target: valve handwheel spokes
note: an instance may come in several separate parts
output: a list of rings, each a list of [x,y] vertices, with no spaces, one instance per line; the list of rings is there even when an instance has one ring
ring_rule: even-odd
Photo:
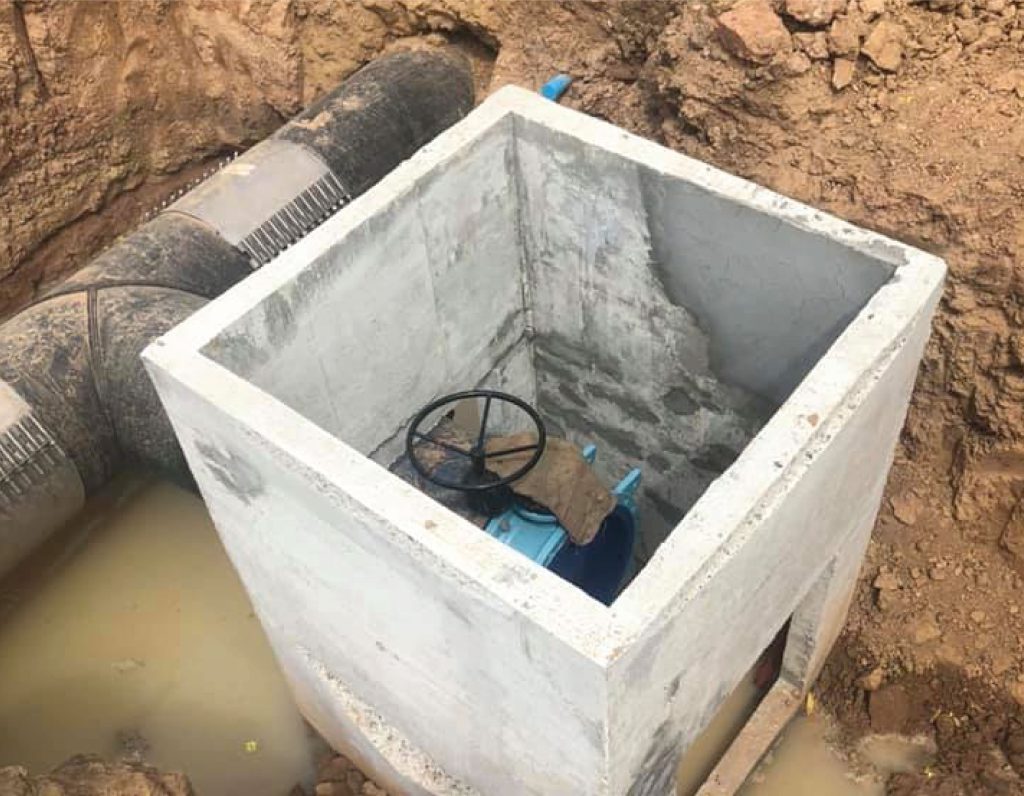
[[[508,486],[524,476],[536,466],[544,452],[546,441],[546,430],[538,411],[527,402],[511,394],[493,390],[480,389],[453,393],[427,404],[413,419],[406,436],[406,453],[415,470],[427,481],[442,487],[465,492],[482,492]],[[466,399],[484,399],[480,425],[474,444],[469,448],[432,436],[431,429],[421,430],[423,423],[437,411]],[[492,406],[495,402],[514,405],[528,416],[534,425],[536,443],[487,452],[486,448],[487,432]],[[468,460],[470,464],[466,477],[459,481],[446,478],[431,470],[418,455],[425,445],[432,445]],[[523,466],[502,478],[486,470],[486,460],[531,451],[532,455]]]

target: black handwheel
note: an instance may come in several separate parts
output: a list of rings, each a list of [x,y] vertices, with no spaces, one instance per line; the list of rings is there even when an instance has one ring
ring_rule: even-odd
[[[542,419],[534,407],[516,396],[499,391],[479,389],[450,394],[427,404],[412,420],[406,436],[406,453],[415,470],[427,481],[442,487],[465,492],[482,492],[507,486],[521,478],[534,468],[543,454],[546,443],[546,432]],[[483,397],[484,403],[479,431],[474,444],[468,449],[449,441],[438,439],[430,435],[430,429],[423,431],[420,427],[428,417],[439,410],[464,400]],[[529,416],[536,429],[536,442],[532,444],[486,452],[487,428],[492,402],[509,403],[519,408]],[[456,481],[445,478],[430,470],[416,454],[422,445],[433,445],[467,459],[471,464],[469,477]],[[486,460],[533,450],[533,454],[523,466],[505,477],[499,477],[486,470]]]

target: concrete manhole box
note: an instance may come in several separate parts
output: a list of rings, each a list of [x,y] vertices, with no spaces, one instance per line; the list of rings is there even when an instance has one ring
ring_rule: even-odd
[[[398,792],[508,794],[665,794],[671,789],[677,760],[786,621],[790,621],[782,677],[799,689],[812,681],[842,624],[883,488],[944,274],[943,262],[518,89],[502,90],[302,241],[156,342],[144,356],[220,535],[304,713],[319,731]],[[636,464],[645,469],[636,575],[611,606],[603,606],[387,472],[409,420],[422,405],[443,394],[480,385],[499,387],[535,403],[553,432],[599,446],[607,480]]]

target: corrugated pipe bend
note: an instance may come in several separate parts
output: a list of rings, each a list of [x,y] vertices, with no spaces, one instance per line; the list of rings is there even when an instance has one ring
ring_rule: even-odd
[[[125,236],[72,277],[0,326],[0,577],[80,509],[85,499],[127,464],[146,466],[187,484],[191,479],[171,428],[138,356],[146,345],[303,236],[468,112],[474,101],[469,68],[459,56],[438,51],[398,53],[372,62],[270,137],[221,169],[144,225]]]

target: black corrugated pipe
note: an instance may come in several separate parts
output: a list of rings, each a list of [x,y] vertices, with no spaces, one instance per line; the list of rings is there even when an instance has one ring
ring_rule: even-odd
[[[67,281],[0,326],[0,576],[6,572],[79,509],[86,498],[126,464],[147,465],[183,483],[191,480],[172,430],[138,356],[146,345],[313,229],[351,199],[369,188],[427,141],[465,115],[474,104],[469,66],[458,56],[437,51],[397,53],[371,63],[260,144],[234,160],[140,228],[122,238]]]

